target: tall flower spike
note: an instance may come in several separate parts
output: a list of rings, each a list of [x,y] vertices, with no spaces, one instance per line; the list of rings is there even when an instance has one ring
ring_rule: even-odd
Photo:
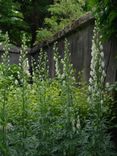
[[[42,49],[41,48],[38,56],[38,59],[36,65],[35,74],[36,78],[42,81],[42,80],[46,80],[49,76],[49,72],[48,57],[46,51],[45,51]]]
[[[3,156],[9,155],[8,154],[8,141],[7,126],[6,126],[8,123],[8,114],[7,110],[8,102],[9,86],[8,81],[8,77],[7,73],[8,75],[9,63],[9,40],[8,33],[6,33],[5,36],[5,42],[4,40],[3,45],[4,49],[3,47],[4,52],[2,56],[2,63],[3,67],[2,71],[1,78],[3,84],[0,88],[0,125],[2,126],[2,130],[0,136],[1,134],[0,145],[2,142],[2,145],[0,151],[2,152]]]
[[[7,66],[9,65],[9,49],[10,51],[9,38],[8,33],[6,33],[5,36],[5,41],[3,43],[3,48],[4,52],[2,56],[2,63]]]
[[[62,75],[61,72],[62,74],[61,67],[61,61],[60,63],[61,58],[58,51],[57,42],[56,42],[53,47],[54,54],[55,68],[55,74],[58,79],[62,79]]]
[[[27,48],[28,50],[26,43],[26,38],[25,34],[23,34],[22,43],[20,53],[19,64],[20,70],[21,68],[21,72],[19,76],[20,78],[21,76],[21,79],[26,76],[26,73],[30,74],[28,72],[28,68],[29,68],[27,56],[28,53]]]
[[[65,43],[64,52],[64,57],[61,61],[61,62],[63,66],[63,72],[62,76],[65,81],[66,79],[66,83],[68,81],[72,83],[73,85],[75,81],[73,66],[71,62],[71,54],[69,49],[70,47],[70,45],[67,39],[65,39],[64,45]]]
[[[110,134],[107,134],[107,122],[104,115],[105,114],[104,97],[104,82],[106,74],[105,73],[104,66],[105,66],[104,62],[104,58],[103,47],[101,41],[102,38],[100,34],[101,34],[99,26],[99,21],[97,16],[97,18],[95,24],[93,40],[92,41],[92,48],[91,57],[92,55],[91,63],[91,67],[89,83],[89,95],[88,99],[89,105],[89,119],[87,122],[86,127],[87,143],[89,144],[84,143],[83,146],[84,149],[81,151],[84,151],[83,155],[90,156],[94,155],[101,156],[114,156],[113,152],[113,146],[110,140]]]
[[[103,47],[101,42],[101,38],[102,38],[100,34],[99,23],[97,19],[95,23],[95,24],[93,40],[92,41],[92,49],[91,56],[92,56],[90,69],[91,69],[90,73],[89,86],[89,91],[90,95],[88,99],[89,99],[90,106],[91,104],[94,109],[95,105],[96,98],[100,99],[100,100],[102,104],[103,98],[103,89],[105,77],[106,76],[104,68],[105,68],[104,57]]]

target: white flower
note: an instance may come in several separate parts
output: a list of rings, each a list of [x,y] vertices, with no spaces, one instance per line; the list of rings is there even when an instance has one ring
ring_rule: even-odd
[[[101,64],[102,68],[106,67],[105,66],[105,64],[103,60]]]
[[[108,81],[106,84],[107,89],[109,86],[110,88],[110,85]]]
[[[15,81],[15,85],[18,85],[18,81],[16,79]]]
[[[94,75],[93,71],[90,71],[90,76],[93,76]]]
[[[104,57],[103,48],[101,41],[102,36],[100,36],[100,28],[97,28],[97,26],[94,30],[94,34],[92,42],[92,49],[91,56],[92,56],[90,68],[91,68],[90,75],[88,91],[89,91],[90,95],[87,100],[88,100],[88,101],[91,106],[91,108],[96,109],[97,109],[96,103],[99,103],[100,105],[100,107],[103,103],[103,92],[102,85],[103,85],[106,74],[104,69],[105,65],[104,60],[103,62]],[[93,108],[92,106],[93,104]]]
[[[102,75],[101,77],[101,81],[103,84],[104,80],[104,77]]]
[[[106,76],[106,74],[104,70],[103,69],[102,74],[105,78]]]
[[[73,118],[72,123],[72,129],[74,133],[75,131],[75,120]]]
[[[100,54],[102,58],[104,57],[104,53],[102,51]]]
[[[103,49],[103,47],[101,43],[100,44],[100,48],[101,52]]]
[[[88,103],[90,103],[90,97],[88,97],[87,100]]]
[[[103,100],[101,100],[100,103],[103,104]]]
[[[101,74],[102,70],[101,65],[99,68],[99,71]]]
[[[92,90],[91,86],[89,84],[88,89],[90,93]]]
[[[93,81],[91,77],[89,78],[89,82],[91,85]]]
[[[64,80],[62,82],[64,87],[66,85],[66,81]]]
[[[79,129],[80,127],[80,120],[78,115],[77,119],[76,128]]]
[[[6,129],[9,130],[13,130],[13,125],[11,123],[7,123]]]
[[[56,57],[54,55],[53,59],[56,61]]]
[[[94,66],[91,62],[91,69],[95,68],[94,67]]]

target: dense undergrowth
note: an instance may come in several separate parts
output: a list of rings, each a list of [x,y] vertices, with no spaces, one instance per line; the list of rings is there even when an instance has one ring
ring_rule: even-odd
[[[49,78],[49,72],[48,61],[45,51],[44,53],[41,49],[37,64],[33,59],[33,84],[29,83],[30,79],[30,75],[27,70],[27,54],[26,50],[27,48],[25,44],[26,40],[24,36],[23,43],[21,52],[19,65],[9,65],[9,43],[8,36],[6,33],[6,39],[4,43],[4,48],[5,52],[2,58],[2,63],[0,66],[0,132],[0,156],[114,156],[115,154],[110,140],[111,136],[107,133],[108,123],[106,119],[109,112],[109,98],[104,91],[104,87],[102,87],[104,80],[104,76],[103,53],[100,41],[96,39],[99,34],[94,35],[94,38],[92,52],[92,61],[96,62],[91,67],[91,76],[89,89],[85,83],[81,83],[77,84],[77,80],[75,79],[73,67],[70,61],[69,46],[68,42],[65,40],[64,55],[63,59],[60,57],[56,45],[54,48],[55,72],[55,78]],[[94,33],[98,32],[98,27]]]

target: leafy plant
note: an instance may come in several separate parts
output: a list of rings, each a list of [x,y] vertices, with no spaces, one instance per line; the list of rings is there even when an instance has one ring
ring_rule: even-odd
[[[54,46],[55,78],[50,78],[49,73],[48,60],[47,53],[41,49],[39,53],[38,61],[36,63],[33,59],[33,78],[32,76],[33,83],[29,85],[29,79],[27,55],[26,37],[24,35],[23,40],[19,65],[9,65],[8,50],[9,50],[8,37],[7,35],[4,46],[6,51],[3,55],[3,62],[0,66],[0,111],[0,155],[5,156],[74,156],[81,155],[85,156],[97,155],[106,154],[110,156],[111,148],[106,149],[109,142],[110,144],[110,137],[107,135],[105,118],[108,108],[107,104],[105,108],[106,95],[104,98],[104,92],[102,84],[104,81],[104,64],[102,61],[103,57],[104,57],[100,40],[102,38],[97,38],[100,32],[100,29],[96,28],[94,32],[94,36],[92,52],[93,59],[91,67],[90,92],[90,105],[87,101],[88,93],[87,85],[81,82],[78,87],[74,74],[74,70],[71,61],[70,50],[69,52],[70,46],[66,39],[64,43],[64,55],[62,59],[56,46]]]
[[[87,121],[85,129],[83,131],[82,137],[85,136],[84,139],[82,147],[83,147],[81,154],[83,156],[91,156],[89,155],[96,156],[104,156],[109,155],[107,156],[116,155],[116,153],[114,153],[113,146],[111,140],[111,138],[109,134],[107,134],[107,122],[104,115],[105,111],[104,94],[104,81],[105,79],[104,62],[103,60],[104,58],[103,48],[101,42],[102,36],[101,38],[99,24],[100,24],[98,18],[95,23],[94,34],[92,42],[92,51],[91,55],[92,55],[91,63],[91,67],[89,83],[89,95],[88,99],[89,103],[89,117]]]
[[[8,33],[6,33],[5,38],[5,40],[3,44],[4,45],[4,49],[5,53],[2,56],[2,60],[3,62],[1,67],[2,67],[1,73],[0,73],[2,81],[1,79],[1,90],[0,88],[1,98],[0,111],[1,116],[0,121],[1,128],[0,129],[2,136],[1,134],[1,138],[0,140],[1,140],[0,144],[1,150],[3,154],[3,156],[7,156],[8,154],[9,149],[8,148],[8,136],[7,132],[8,124],[7,112],[8,98],[7,98],[9,90],[9,77],[8,79],[7,74],[9,67],[9,42]]]
[[[103,0],[105,1],[99,0],[89,0],[88,3],[90,9],[94,8],[93,9],[93,11],[94,15],[100,17],[100,28],[102,32],[101,32],[103,36],[103,38],[107,40],[107,39],[112,37],[115,36],[116,38],[117,34],[116,28],[117,14],[117,2],[112,0],[113,1],[107,0]]]

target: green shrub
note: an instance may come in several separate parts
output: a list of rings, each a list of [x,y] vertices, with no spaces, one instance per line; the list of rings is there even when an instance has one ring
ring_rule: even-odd
[[[87,156],[89,155],[83,154],[83,152],[87,153],[87,149],[94,147],[91,143],[90,147],[87,141],[88,137],[93,138],[95,143],[100,137],[100,135],[94,136],[88,128],[92,129],[92,120],[89,116],[94,114],[98,109],[95,105],[95,110],[91,110],[87,101],[88,93],[88,88],[86,84],[82,83],[78,86],[74,76],[74,72],[73,67],[71,63],[69,49],[69,43],[65,40],[64,56],[62,59],[59,55],[58,50],[54,45],[55,74],[55,78],[50,78],[49,75],[48,59],[47,58],[46,52],[41,50],[40,53],[37,64],[34,61],[33,68],[33,84],[28,84],[28,77],[30,76],[27,71],[26,45],[25,44],[26,40],[24,35],[19,65],[14,65],[10,66],[8,60],[8,49],[9,45],[8,42],[8,38],[6,35],[5,49],[5,53],[3,56],[3,62],[0,67],[0,114],[0,156],[75,156],[80,155]],[[106,115],[109,106],[102,108],[105,110],[103,115]],[[96,156],[99,156],[100,152],[99,150],[98,153]],[[104,144],[104,148],[107,148],[106,144]],[[89,128],[87,122],[87,121],[89,121]],[[82,147],[86,147],[82,150],[81,152]],[[96,127],[100,126],[100,122],[98,126]],[[102,133],[105,135],[107,133]]]

